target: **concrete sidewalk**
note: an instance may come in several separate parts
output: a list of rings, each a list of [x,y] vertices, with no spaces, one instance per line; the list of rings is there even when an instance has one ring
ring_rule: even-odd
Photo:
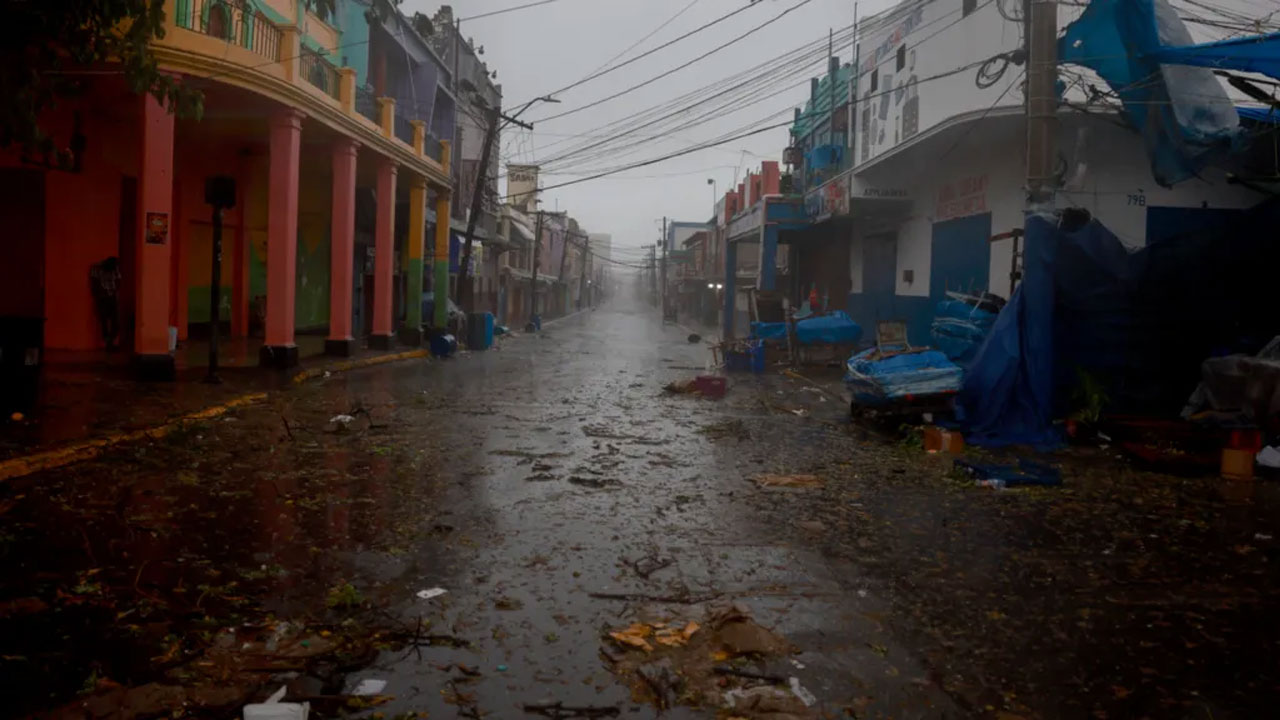
[[[92,457],[106,447],[148,435],[165,434],[183,423],[220,415],[228,409],[264,400],[268,394],[311,379],[381,363],[429,357],[428,349],[405,347],[391,352],[363,350],[351,358],[341,359],[320,355],[304,357],[298,367],[284,373],[247,365],[220,368],[221,384],[205,384],[206,367],[190,366],[180,368],[175,383],[147,383],[133,379],[126,364],[113,356],[104,359],[82,354],[54,355],[54,361],[43,368],[36,408],[19,420],[5,419],[0,426],[0,481]]]

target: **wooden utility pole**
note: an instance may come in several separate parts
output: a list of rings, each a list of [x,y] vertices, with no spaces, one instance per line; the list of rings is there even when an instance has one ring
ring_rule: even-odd
[[[584,300],[587,295],[587,266],[590,255],[589,242],[590,244],[589,235],[584,240],[581,257],[580,290],[578,305],[578,309],[582,309]],[[587,304],[589,307],[590,303],[588,300]]]
[[[667,260],[667,217],[665,215],[663,221],[662,240],[661,238],[662,251],[660,265],[660,304],[662,316],[662,320],[665,324],[667,316],[667,276],[666,272]]]
[[[458,281],[455,290],[456,301],[464,312],[472,311],[472,291],[470,277],[470,269],[475,228],[483,207],[483,193],[487,179],[487,173],[493,149],[499,129],[499,120],[504,118],[508,122],[530,130],[534,126],[519,121],[512,117],[504,117],[497,108],[485,107],[487,127],[482,149],[480,163],[477,169],[476,178],[458,274]]]
[[[537,287],[538,271],[540,260],[540,253],[542,237],[543,211],[537,210],[535,234],[532,261],[530,285],[530,311],[529,322],[532,323],[537,312]]]
[[[1055,86],[1057,79],[1057,0],[1025,0],[1024,6],[1028,55],[1026,111],[1027,123],[1027,198],[1029,210],[1052,209],[1056,183],[1057,95]]]

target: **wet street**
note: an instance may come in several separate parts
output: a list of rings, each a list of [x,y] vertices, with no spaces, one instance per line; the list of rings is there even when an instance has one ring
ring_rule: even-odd
[[[487,351],[447,360],[411,361],[329,377],[154,442],[119,448],[91,462],[26,477],[0,488],[0,686],[5,716],[167,716],[230,717],[283,684],[322,717],[379,713],[385,717],[730,717],[1258,717],[1280,697],[1277,516],[1270,483],[1232,487],[1220,480],[1171,478],[1130,469],[1110,454],[1066,458],[1064,488],[993,493],[956,478],[947,459],[848,424],[846,404],[828,390],[785,375],[731,377],[723,401],[663,392],[664,385],[700,374],[710,354],[652,311],[624,307],[581,313]],[[387,681],[374,700],[343,698],[362,678]]]

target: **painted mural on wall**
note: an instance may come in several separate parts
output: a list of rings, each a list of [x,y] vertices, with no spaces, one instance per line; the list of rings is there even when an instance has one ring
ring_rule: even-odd
[[[865,161],[919,132],[920,124],[918,77],[916,73],[917,51],[907,47],[907,41],[924,20],[924,9],[922,5],[911,10],[885,33],[882,39],[861,61],[859,72],[859,97],[864,99],[860,121],[860,160]]]
[[[1010,87],[1021,78],[1018,72],[1008,72],[1008,66],[988,84],[977,85],[977,63],[1019,48],[1020,38],[1016,20],[1002,15],[997,3],[968,0],[909,0],[868,21],[867,39],[858,61],[856,129],[858,163],[865,163],[957,116],[987,109],[999,103],[1018,105],[1020,93]],[[973,65],[973,70],[955,72]]]

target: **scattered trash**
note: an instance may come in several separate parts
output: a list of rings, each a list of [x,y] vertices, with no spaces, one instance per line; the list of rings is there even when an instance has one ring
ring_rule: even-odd
[[[979,486],[1000,489],[1009,487],[1030,486],[1056,487],[1062,484],[1061,475],[1058,470],[1045,464],[1026,459],[1020,459],[1017,466],[979,463],[956,458],[953,465],[958,469],[963,470],[976,480]]]
[[[798,669],[804,669],[805,665],[799,661],[793,658],[790,661],[792,665]]]
[[[1259,465],[1270,468],[1280,468],[1280,447],[1274,446],[1265,446],[1256,454],[1256,460]]]
[[[617,717],[621,712],[619,708],[611,706],[568,706],[559,701],[536,703],[527,703],[522,707],[526,713],[536,714],[555,719],[576,718],[583,718],[590,719],[606,717]]]
[[[793,409],[789,411],[795,415],[799,417],[804,417],[808,415],[808,411],[804,409]]]
[[[805,488],[816,488],[823,486],[823,481],[817,475],[807,474],[782,475],[774,474],[765,474],[755,478],[755,482],[762,487]]]
[[[332,375],[331,371],[326,370],[325,372],[324,370],[323,376],[324,378],[328,378]]]
[[[340,424],[344,426],[348,425],[356,419],[351,415],[343,414],[339,414],[330,419],[329,423]]]
[[[1255,452],[1247,449],[1229,448],[1223,448],[1221,458],[1221,475],[1226,478],[1245,480],[1252,479],[1254,475]]]
[[[1266,541],[1273,540],[1273,535],[1265,533],[1258,532],[1260,533],[1255,533],[1254,538],[1255,540]]]
[[[416,594],[419,599],[427,600],[447,593],[447,590],[437,587],[434,588],[426,589],[420,591]]]
[[[248,704],[243,707],[243,720],[305,720],[309,717],[310,707],[309,703],[281,703],[288,687],[283,686],[262,703]]]
[[[637,668],[636,673],[645,683],[653,693],[659,711],[669,709],[675,706],[685,684],[679,674],[673,672],[670,658],[664,658],[656,662],[646,664]]]
[[[359,697],[377,696],[384,690],[387,684],[387,680],[368,678],[360,681],[348,694]]]
[[[501,664],[496,666],[496,670],[499,672],[505,672],[508,670],[508,666],[504,664]]]
[[[695,389],[705,397],[714,398],[721,398],[726,394],[727,388],[727,379],[723,377],[711,375],[700,375],[693,380]]]
[[[696,381],[692,380],[673,381],[663,386],[663,388],[667,393],[676,394],[688,394],[697,392]]]
[[[736,712],[745,711],[751,712],[753,717],[801,717],[807,715],[807,706],[790,689],[767,685],[747,689],[737,688],[723,693],[726,706]]]
[[[960,433],[935,426],[929,426],[924,429],[923,443],[925,451],[930,454],[939,453],[958,454],[964,451],[964,442],[963,437]]]
[[[814,695],[801,685],[797,677],[793,676],[789,678],[789,686],[791,690],[800,701],[807,707],[811,707],[818,701]]]

